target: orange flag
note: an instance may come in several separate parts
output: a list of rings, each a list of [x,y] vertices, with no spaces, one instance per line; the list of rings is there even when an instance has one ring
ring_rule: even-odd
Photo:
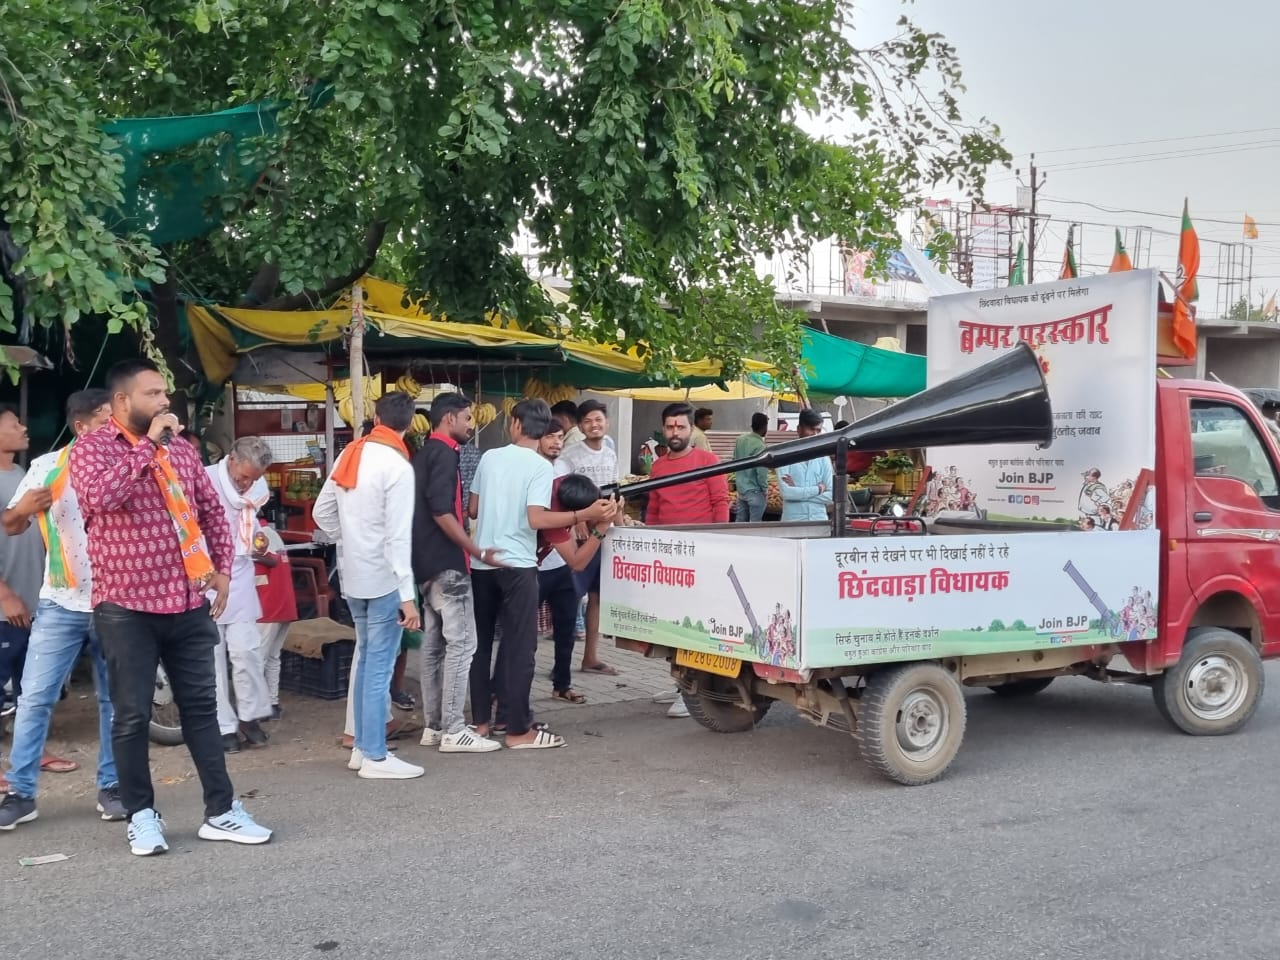
[[[1117,227],[1115,238],[1115,250],[1109,270],[1110,273],[1128,271],[1133,269],[1132,263],[1123,244],[1121,233]]]
[[[1199,241],[1190,219],[1187,201],[1185,197],[1179,248],[1172,323],[1172,338],[1185,357],[1194,357],[1197,349],[1196,328],[1190,304],[1198,298],[1198,287],[1196,281],[1200,260]]]
[[[1073,239],[1074,223],[1069,227],[1059,279],[1078,279],[1079,273],[1074,254],[1073,245]]]
[[[1259,237],[1256,220],[1247,214],[1244,217],[1243,238],[1255,240]]]

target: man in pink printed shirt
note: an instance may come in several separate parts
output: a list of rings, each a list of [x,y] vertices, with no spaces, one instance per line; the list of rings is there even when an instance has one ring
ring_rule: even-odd
[[[205,818],[198,830],[199,838],[255,844],[270,841],[271,831],[257,824],[240,805],[228,775],[216,711],[214,649],[219,639],[214,619],[225,608],[234,549],[226,514],[194,446],[178,437],[183,427],[170,411],[165,381],[153,363],[143,359],[122,361],[109,370],[105,384],[111,396],[112,418],[105,426],[79,439],[70,454],[70,478],[84,515],[93,581],[94,622],[107,664],[110,692],[115,711],[112,737],[132,853],[143,856],[166,852],[164,824],[155,808],[149,765],[149,725],[157,666],[163,663],[181,713],[184,737],[204,790]]]

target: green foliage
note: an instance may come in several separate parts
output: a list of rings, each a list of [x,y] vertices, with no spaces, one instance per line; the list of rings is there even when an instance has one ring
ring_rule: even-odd
[[[369,263],[458,319],[476,320],[496,308],[539,330],[567,321],[578,334],[639,348],[656,374],[671,375],[671,361],[707,355],[723,360],[731,377],[747,352],[790,366],[799,351],[798,316],[775,302],[771,284],[756,276],[757,257],[794,258],[822,237],[869,249],[894,236],[894,215],[932,185],[947,182],[980,193],[986,167],[1008,159],[992,126],[961,119],[959,63],[946,41],[903,20],[898,38],[870,49],[852,44],[853,5],[845,0],[504,0],[334,0],[321,4],[282,0],[159,0],[145,5],[29,0],[0,38],[0,210],[23,254],[13,271],[36,323],[69,326],[88,313],[107,313],[113,327],[146,328],[133,283],[171,276],[182,288],[224,301],[295,307],[320,300]],[[274,129],[230,143],[217,137],[150,160],[212,170],[232,160],[261,172],[251,183],[230,175],[205,212],[226,227],[158,251],[139,220],[111,233],[105,217],[121,207],[123,162],[100,128],[110,118],[201,114],[257,101],[276,103]],[[573,277],[573,308],[558,317],[512,245],[518,234],[540,251],[540,267]],[[814,115],[842,117],[847,146],[807,134],[799,120]],[[14,324],[12,292],[0,281],[0,326]]]
[[[1001,632],[1007,629],[1003,621],[999,619],[994,619],[987,629],[990,632]]]

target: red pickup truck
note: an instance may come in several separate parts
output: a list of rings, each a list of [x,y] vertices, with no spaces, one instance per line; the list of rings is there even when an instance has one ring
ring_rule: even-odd
[[[1255,711],[1264,686],[1263,660],[1280,654],[1280,449],[1256,407],[1239,390],[1217,383],[1165,378],[1156,382],[1154,469],[1142,470],[1129,497],[1121,529],[1152,531],[1159,554],[1159,573],[1145,582],[1159,589],[1150,623],[1133,630],[1090,589],[1086,577],[1058,561],[1098,610],[1104,627],[1082,643],[984,653],[982,645],[1003,635],[973,633],[972,646],[957,654],[941,652],[906,661],[899,656],[817,660],[807,655],[792,666],[745,654],[741,638],[729,637],[727,657],[708,653],[695,634],[625,605],[666,588],[658,580],[627,586],[647,569],[632,561],[645,546],[639,533],[609,547],[613,568],[604,585],[604,599],[619,646],[672,660],[672,672],[696,721],[716,733],[749,731],[775,700],[790,703],[809,721],[853,735],[865,760],[882,774],[907,785],[926,783],[942,775],[959,749],[966,719],[962,686],[989,687],[1002,697],[1035,694],[1060,676],[1083,675],[1104,682],[1150,685],[1158,711],[1180,730],[1193,735],[1222,735],[1240,728]],[[832,525],[780,530],[776,526],[744,524],[680,529],[681,550],[714,559],[728,550],[751,551],[747,537],[765,537],[780,556],[779,538],[837,537],[835,550],[858,550],[858,530],[838,514]],[[932,554],[933,537],[973,535],[975,527],[938,522],[914,545]],[[985,529],[1023,536],[1045,538],[1044,527],[993,522]],[[1101,535],[1063,531],[1044,552],[1072,555],[1075,538]],[[898,431],[912,437],[940,420],[935,414]],[[802,544],[803,581],[810,577],[808,552]],[[938,550],[944,554],[950,541],[938,539]]]

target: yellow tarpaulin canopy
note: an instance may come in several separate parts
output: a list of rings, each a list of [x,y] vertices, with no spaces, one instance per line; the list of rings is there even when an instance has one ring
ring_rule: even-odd
[[[488,323],[460,323],[427,314],[424,302],[404,306],[405,288],[373,277],[361,281],[366,293],[365,317],[381,336],[474,348],[544,350],[569,363],[576,363],[621,375],[643,376],[646,364],[634,349],[625,352],[615,345],[593,344],[568,338],[557,339],[517,329],[512,320],[491,313]],[[234,369],[238,355],[269,344],[301,347],[328,344],[341,338],[352,317],[348,301],[326,310],[281,312],[214,306],[188,305],[187,314],[189,328],[208,380],[217,383],[226,382]],[[719,361],[703,360],[675,364],[682,378],[709,380],[720,377]],[[747,372],[770,372],[772,366],[748,359]],[[255,341],[245,345],[243,338]],[[407,353],[413,344],[405,343]]]
[[[684,401],[699,403],[745,400],[782,400],[794,402],[797,398],[791,393],[777,393],[767,388],[759,386],[744,379],[726,385],[726,390],[714,384],[686,389],[676,388],[645,388],[599,391],[592,391],[610,396],[630,398],[634,400],[670,403]]]

